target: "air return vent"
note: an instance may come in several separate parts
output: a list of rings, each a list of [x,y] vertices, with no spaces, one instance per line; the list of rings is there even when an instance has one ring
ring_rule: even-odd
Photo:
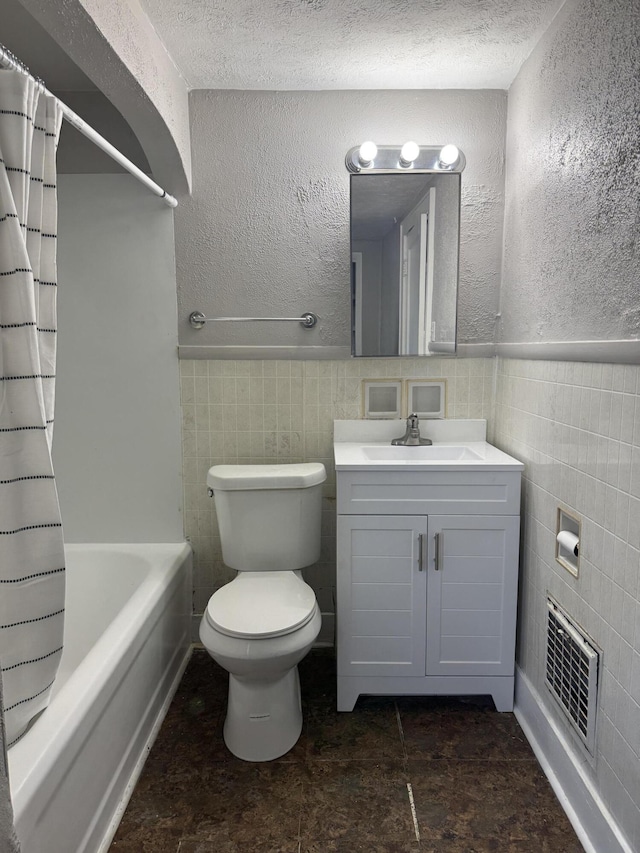
[[[595,741],[596,707],[599,663],[600,653],[569,617],[559,607],[553,599],[547,598],[548,611],[546,673],[546,683],[551,692],[589,752],[594,753]]]

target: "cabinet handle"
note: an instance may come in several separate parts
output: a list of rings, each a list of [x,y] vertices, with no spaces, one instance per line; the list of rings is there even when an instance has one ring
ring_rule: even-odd
[[[444,532],[434,534],[435,546],[435,567],[434,565],[436,571],[440,570],[442,567],[444,555]]]
[[[418,534],[419,551],[418,556],[418,570],[423,572],[424,564],[424,534]]]

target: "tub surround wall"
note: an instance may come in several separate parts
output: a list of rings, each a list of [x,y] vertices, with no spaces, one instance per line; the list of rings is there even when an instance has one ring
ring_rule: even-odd
[[[451,91],[353,91],[309,92],[193,91],[190,96],[193,147],[194,193],[176,210],[176,241],[181,357],[192,357],[189,347],[246,346],[248,357],[265,357],[264,346],[313,347],[312,357],[343,357],[350,352],[349,176],[343,161],[348,149],[369,137],[387,144],[413,139],[433,145],[453,141],[466,153],[467,165],[462,178],[462,196],[459,337],[462,342],[493,342],[499,283],[503,209],[503,172],[506,93],[501,91]],[[196,332],[188,324],[188,315],[197,308],[209,316],[295,316],[311,310],[321,318],[316,328],[308,330],[294,324],[211,324]],[[220,358],[220,351],[210,350],[199,357]]]
[[[59,332],[54,460],[66,542],[182,542],[179,378],[176,354],[176,315],[172,212],[129,175],[60,175],[59,180],[59,292],[58,296]]]
[[[447,378],[448,418],[487,418],[493,395],[493,361],[489,359],[363,359],[339,361],[185,360],[180,361],[183,422],[183,451],[185,531],[194,549],[194,638],[197,638],[197,622],[212,593],[236,575],[223,564],[215,516],[215,502],[207,496],[206,473],[211,464],[258,464],[280,462],[323,462],[329,474],[324,490],[321,560],[303,573],[316,592],[323,614],[321,641],[332,643],[335,579],[335,471],[333,465],[333,420],[361,417],[361,378]]]

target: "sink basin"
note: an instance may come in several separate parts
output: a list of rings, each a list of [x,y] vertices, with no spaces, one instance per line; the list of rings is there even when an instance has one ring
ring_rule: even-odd
[[[407,423],[403,419],[373,420],[362,419],[334,421],[334,457],[336,470],[360,472],[372,471],[392,473],[401,472],[415,479],[417,472],[428,475],[438,472],[438,477],[444,472],[457,472],[457,476],[463,472],[480,471],[521,471],[524,465],[497,448],[486,442],[486,424],[485,420],[445,419],[432,419],[423,424],[423,435],[434,441],[433,445],[421,446],[393,446],[391,440],[401,434]]]
[[[382,461],[413,462],[419,460],[448,461],[471,460],[481,460],[483,457],[467,446],[461,445],[438,445],[428,446],[402,446],[382,445],[362,446],[361,449],[364,456],[371,461]]]

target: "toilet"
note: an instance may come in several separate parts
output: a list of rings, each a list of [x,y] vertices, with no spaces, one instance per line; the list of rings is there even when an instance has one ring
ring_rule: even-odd
[[[232,753],[242,759],[255,762],[272,760],[289,751],[298,740],[303,724],[297,664],[304,658],[319,634],[322,620],[314,592],[302,578],[301,569],[316,562],[320,555],[321,497],[326,471],[321,463],[261,465],[221,465],[210,468],[206,482],[215,501],[224,563],[238,572],[237,577],[213,594],[200,623],[200,638],[208,653],[229,672],[229,693],[223,740]]]

